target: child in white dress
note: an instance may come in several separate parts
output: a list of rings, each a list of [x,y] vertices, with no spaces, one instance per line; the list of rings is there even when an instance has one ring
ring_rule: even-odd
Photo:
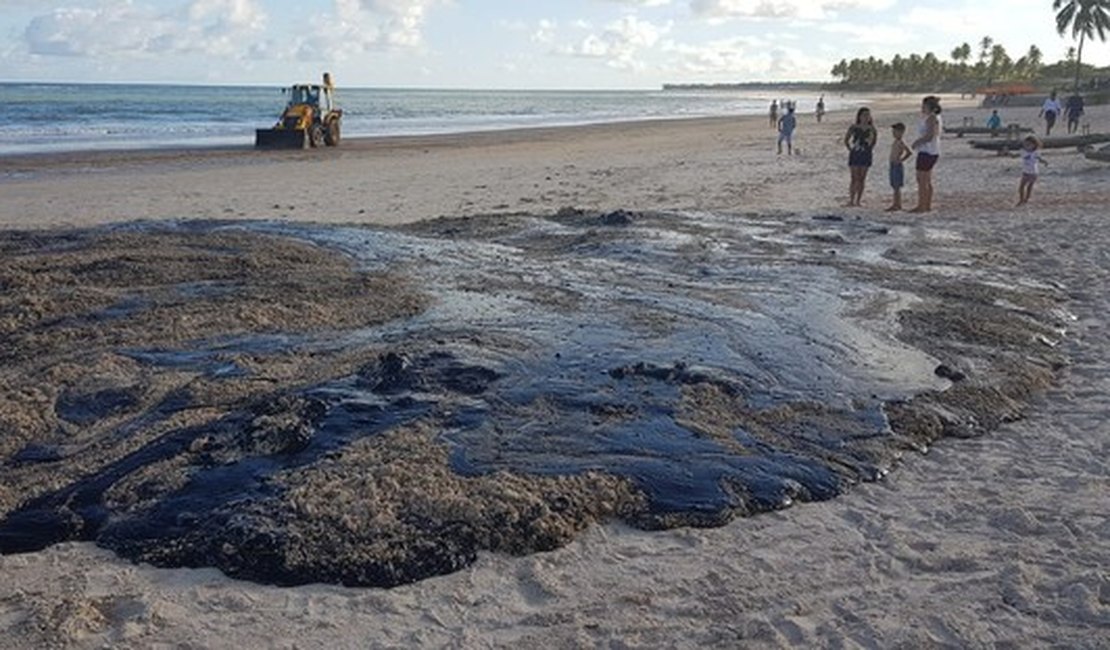
[[[1037,137],[1030,135],[1023,142],[1023,147],[1021,152],[1022,168],[1022,175],[1019,187],[1019,197],[1018,206],[1026,204],[1030,199],[1033,187],[1039,175],[1039,163],[1048,164],[1038,153],[1041,143]]]

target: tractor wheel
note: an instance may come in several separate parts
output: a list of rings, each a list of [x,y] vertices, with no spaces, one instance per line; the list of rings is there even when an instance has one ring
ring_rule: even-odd
[[[310,145],[315,148],[324,146],[325,138],[325,134],[324,127],[319,124],[315,124],[310,127],[309,134]]]
[[[324,136],[325,142],[328,146],[338,146],[341,138],[340,125],[340,119],[334,119],[329,122],[327,131]]]

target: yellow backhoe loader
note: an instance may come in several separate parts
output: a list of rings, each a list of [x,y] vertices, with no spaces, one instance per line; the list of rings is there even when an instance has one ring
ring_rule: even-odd
[[[342,111],[335,104],[334,87],[330,74],[324,72],[322,84],[298,84],[284,90],[289,96],[289,100],[279,120],[273,128],[256,130],[256,148],[288,148],[301,149],[310,147],[335,146],[340,143]]]

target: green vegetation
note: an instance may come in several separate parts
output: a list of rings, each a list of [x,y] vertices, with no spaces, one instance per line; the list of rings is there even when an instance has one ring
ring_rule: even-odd
[[[862,90],[966,92],[974,93],[989,88],[1021,88],[1043,90],[1068,86],[1093,91],[1106,90],[1110,82],[1110,68],[1098,69],[1081,61],[1085,41],[1097,37],[1104,42],[1110,30],[1110,0],[1054,0],[1053,7],[1059,11],[1056,17],[1057,30],[1063,37],[1070,29],[1072,37],[1078,39],[1078,48],[1069,48],[1067,59],[1046,65],[1041,51],[1035,44],[1016,59],[990,36],[983,37],[974,48],[968,42],[953,48],[947,61],[930,52],[924,54],[896,55],[888,61],[873,57],[842,60],[831,69],[832,76],[838,80],[841,90]],[[1080,84],[1085,77],[1087,84]]]
[[[1015,60],[1003,47],[988,36],[979,41],[976,61],[971,63],[973,52],[970,44],[964,43],[952,50],[949,60],[942,60],[931,52],[924,54],[896,55],[889,61],[874,58],[842,60],[832,68],[831,74],[840,81],[841,87],[856,89],[920,90],[959,92],[973,92],[981,88],[1005,84],[1039,85],[1056,77],[1061,69],[1072,69],[1072,63],[1064,62],[1046,66],[1043,61],[1043,54],[1037,46],[1031,46],[1025,54]],[[1094,72],[1094,67],[1086,66],[1085,71]]]

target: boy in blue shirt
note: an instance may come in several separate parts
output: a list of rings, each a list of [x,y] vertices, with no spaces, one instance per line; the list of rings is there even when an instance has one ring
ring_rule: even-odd
[[[997,109],[993,109],[991,116],[987,119],[986,126],[992,130],[992,132],[1000,130],[1002,126],[1002,120],[999,114]]]

